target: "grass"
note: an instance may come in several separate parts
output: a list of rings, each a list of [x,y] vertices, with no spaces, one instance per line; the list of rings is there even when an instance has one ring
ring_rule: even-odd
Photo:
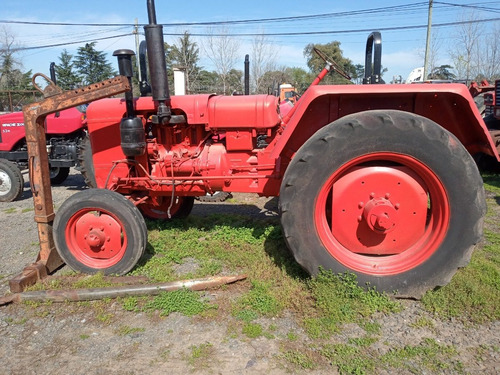
[[[449,284],[435,291],[428,292],[423,296],[422,302],[427,310],[444,319],[456,318],[464,322],[476,324],[500,319],[500,223],[498,219],[498,200],[500,196],[500,177],[495,175],[483,175],[486,190],[492,193],[497,194],[495,198],[488,198],[488,211],[485,222],[484,240],[481,246],[477,247],[473,254],[469,265],[458,271]]]
[[[145,313],[166,316],[175,312],[191,317],[200,316],[227,326],[227,340],[276,340],[281,349],[277,358],[288,370],[299,372],[334,367],[340,374],[369,374],[383,368],[390,372],[421,373],[464,372],[456,349],[428,338],[402,347],[379,342],[383,329],[378,317],[399,312],[403,308],[399,302],[372,288],[360,288],[353,274],[336,274],[323,270],[314,278],[309,277],[294,261],[285,245],[278,219],[274,218],[261,220],[239,215],[213,215],[206,217],[192,216],[184,220],[170,222],[148,221],[149,241],[146,254],[132,274],[148,277],[151,283],[224,274],[248,274],[247,280],[234,286],[223,287],[215,294],[215,300],[207,301],[205,292],[195,292],[185,289],[161,294],[155,297],[127,297],[119,300],[123,309],[132,313]],[[449,285],[426,293],[420,304],[426,309],[407,325],[412,329],[433,334],[437,332],[440,320],[456,319],[467,324],[479,324],[500,319],[500,223],[496,212],[500,198],[500,178],[485,176],[485,188],[498,197],[489,196],[489,212],[486,219],[485,239],[473,254],[470,265],[456,274]],[[205,343],[192,346],[185,358],[195,370],[215,354],[215,344]],[[107,286],[108,281],[101,274],[79,279],[73,285],[85,288]],[[104,302],[93,306],[97,320],[105,324],[111,323],[112,317]],[[359,327],[361,334],[337,342],[346,325]],[[277,321],[287,315],[295,324],[283,330]],[[120,335],[132,334],[135,328],[125,326],[116,332]],[[53,280],[53,288],[62,287]]]
[[[160,316],[167,316],[174,312],[178,312],[187,316],[193,316],[199,314],[212,308],[216,308],[216,306],[207,303],[200,299],[199,294],[187,289],[176,290],[178,291],[167,292],[163,292],[145,304],[143,310],[148,311],[156,310],[160,312]]]
[[[215,351],[213,344],[209,342],[204,343],[190,346],[190,352],[184,357],[190,366],[192,366],[193,371],[200,371],[206,369],[210,367],[211,359],[213,358]]]

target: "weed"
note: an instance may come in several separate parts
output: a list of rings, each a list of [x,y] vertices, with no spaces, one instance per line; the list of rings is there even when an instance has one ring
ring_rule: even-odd
[[[190,352],[185,358],[190,365],[197,369],[201,369],[209,367],[209,361],[214,354],[215,350],[213,346],[210,342],[206,342],[199,345],[194,345],[190,346]]]
[[[419,317],[415,322],[410,325],[411,327],[416,328],[426,328],[434,331],[435,327],[434,321],[426,317]]]
[[[91,337],[89,336],[91,335],[86,334],[80,334],[80,339],[85,340]]]
[[[291,341],[297,341],[299,337],[296,333],[292,332],[288,332],[287,337],[288,340]]]
[[[287,350],[280,356],[285,360],[296,368],[304,370],[311,370],[316,368],[316,364],[313,357],[309,351]]]
[[[367,333],[372,334],[376,334],[380,333],[381,327],[381,326],[379,323],[375,322],[370,322],[362,321],[358,323],[362,329],[363,328]]]
[[[234,314],[236,318],[245,322],[248,323],[258,318],[259,317],[257,313],[255,311],[251,310],[239,310]]]
[[[350,338],[348,339],[348,343],[355,346],[360,347],[368,347],[374,343],[378,341],[378,339],[370,336],[364,336],[366,337]]]
[[[256,323],[247,323],[243,326],[242,333],[245,334],[247,337],[252,338],[256,338],[262,336],[264,332],[263,328],[260,324]]]
[[[242,309],[246,309],[262,315],[271,316],[275,315],[282,309],[278,301],[271,293],[271,284],[258,281],[252,281],[252,289],[238,300],[238,306]]]
[[[105,278],[103,273],[100,272],[93,275],[87,276],[78,280],[73,283],[73,288],[79,289],[96,288],[108,287],[114,284]]]
[[[377,363],[376,359],[373,359],[369,354],[362,352],[359,347],[346,344],[327,344],[319,348],[320,354],[331,362],[338,370],[340,374],[351,374],[362,375],[372,373]]]
[[[5,209],[2,211],[7,214],[11,214],[16,212],[18,210],[14,207],[9,208]]]
[[[136,333],[140,333],[145,331],[145,328],[139,327],[130,327],[126,325],[124,326],[120,326],[116,331],[117,334],[121,336],[125,336],[134,334]]]
[[[34,208],[32,207],[28,207],[30,208],[26,208],[22,209],[21,213],[24,213],[34,211]]]
[[[304,321],[307,330],[310,336],[315,338],[322,337],[327,337],[333,333],[337,332],[340,324],[350,322],[361,322],[363,317],[367,317],[376,312],[394,312],[399,311],[400,307],[399,303],[391,300],[384,294],[378,292],[372,288],[365,290],[358,286],[355,274],[343,274],[335,275],[330,271],[320,270],[319,274],[308,282],[311,293],[315,301],[316,313],[317,317],[307,317]]]
[[[458,354],[456,350],[453,346],[443,345],[438,344],[434,339],[426,338],[419,345],[413,346],[406,346],[402,348],[391,349],[388,353],[381,357],[382,363],[389,367],[397,369],[406,369],[413,373],[422,371],[422,367],[432,371],[441,372],[446,369],[455,373],[463,373],[463,366],[459,361],[454,359]]]
[[[129,297],[123,298],[121,302],[124,309],[124,310],[129,311],[137,311],[138,309],[138,301],[137,297],[131,296]]]
[[[500,267],[500,233],[495,233],[487,229],[485,232],[486,242],[482,249],[478,249],[474,252],[470,264],[466,268],[459,270],[449,284],[437,290],[428,292],[424,296],[422,301],[427,310],[443,318],[447,319],[454,317],[466,322],[479,323],[500,319]]]
[[[187,316],[191,316],[199,314],[209,309],[216,308],[216,306],[207,303],[201,300],[199,294],[193,291],[186,289],[182,289],[174,291],[161,293],[145,305],[145,310],[159,310],[161,316],[166,316],[173,312],[179,312]]]

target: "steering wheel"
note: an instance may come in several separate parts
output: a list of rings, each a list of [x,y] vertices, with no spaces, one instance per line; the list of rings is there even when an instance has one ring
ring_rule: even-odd
[[[343,77],[350,81],[352,80],[352,79],[348,73],[344,70],[332,59],[323,52],[318,49],[315,47],[313,47],[314,52],[329,66],[330,66],[330,70],[332,69],[334,70]]]

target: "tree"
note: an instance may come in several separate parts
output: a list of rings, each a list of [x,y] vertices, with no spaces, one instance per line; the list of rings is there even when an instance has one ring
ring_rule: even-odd
[[[192,93],[212,93],[217,91],[217,87],[219,78],[218,74],[214,71],[210,72],[205,70],[200,70],[197,81],[192,86]]]
[[[264,34],[259,34],[252,42],[252,51],[250,63],[250,69],[251,73],[250,77],[252,82],[253,92],[257,94],[262,93],[267,93],[267,86],[264,84],[262,79],[265,73],[271,71],[276,70],[276,59],[279,51],[269,40]]]
[[[86,85],[104,80],[112,77],[117,74],[107,60],[104,52],[95,50],[96,41],[91,43],[87,43],[84,47],[79,47],[75,60],[74,65],[82,79],[82,83]]]
[[[323,52],[346,72],[353,72],[355,69],[350,59],[343,57],[343,53],[340,47],[340,42],[336,41],[325,44],[308,44],[304,50],[304,55],[307,59],[307,64],[313,74],[317,74],[325,67],[325,63],[313,50],[315,47]],[[327,76],[322,82],[325,84],[332,84],[347,83],[346,79],[335,73]]]
[[[207,40],[204,48],[208,58],[211,60],[215,67],[216,71],[220,77],[222,84],[222,94],[226,94],[229,92],[228,81],[230,77],[230,72],[234,67],[239,56],[239,44],[237,40],[229,36],[227,29],[219,29],[217,35],[214,30],[209,30]]]
[[[15,56],[17,49],[14,35],[7,27],[3,26],[0,29],[0,86],[4,88],[13,88],[19,85],[19,79],[21,75],[22,64]]]
[[[309,72],[302,68],[296,67],[286,68],[285,71],[287,80],[286,82],[291,84],[295,87],[297,92],[301,94],[306,90],[314,79],[315,75]]]
[[[450,53],[450,55],[453,60],[456,70],[457,76],[462,79],[465,79],[467,84],[472,80],[477,73],[477,69],[474,66],[474,55],[476,46],[480,44],[479,40],[482,32],[480,23],[474,22],[463,22],[458,27],[458,31],[456,34],[456,43],[454,43],[453,49]],[[473,12],[463,17],[461,21],[474,21],[476,18]]]
[[[434,68],[431,72],[428,77],[430,79],[451,80],[455,79],[456,78],[455,74],[450,71],[454,68],[450,65],[442,65]]]
[[[63,90],[67,90],[72,89],[79,86],[81,82],[81,78],[73,71],[74,65],[72,61],[73,56],[64,49],[59,58],[60,64],[55,64],[55,69],[57,81],[57,85],[61,87]]]
[[[353,66],[353,70],[350,73],[351,76],[356,84],[361,84],[363,80],[364,76],[365,67],[361,64],[357,64]]]
[[[180,36],[176,44],[172,45],[168,52],[168,56],[172,59],[171,64],[177,64],[184,68],[185,68],[186,88],[187,93],[191,93],[192,87],[196,81],[200,72],[200,67],[198,66],[199,58],[199,49],[196,42],[194,42],[190,39],[190,35],[186,30],[181,38]]]
[[[7,111],[20,110],[22,105],[34,99],[31,95],[26,96],[26,91],[32,91],[33,87],[31,83],[32,71],[22,72],[23,66],[16,56],[18,49],[14,34],[6,27],[0,27],[0,89],[8,91],[8,94],[0,96],[0,111]]]

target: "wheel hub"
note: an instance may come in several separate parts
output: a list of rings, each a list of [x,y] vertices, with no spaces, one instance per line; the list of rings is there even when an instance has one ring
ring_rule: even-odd
[[[74,226],[74,235],[72,236],[75,240],[80,253],[80,257],[105,260],[123,256],[122,252],[123,246],[123,232],[120,223],[110,215],[100,212],[87,212],[75,221]]]
[[[397,214],[396,209],[388,199],[382,198],[371,199],[364,207],[362,218],[367,222],[368,227],[376,233],[381,234],[387,234],[395,228],[397,223]]]
[[[91,230],[86,239],[87,242],[91,249],[95,251],[99,251],[99,248],[104,245],[105,241],[105,235],[103,231],[99,229],[94,229],[92,230]]]
[[[412,170],[403,166],[365,166],[355,168],[337,179],[332,187],[331,229],[333,235],[340,244],[353,253],[373,255],[392,255],[401,253],[410,248],[418,242],[425,232],[428,206],[428,196],[423,182]]]

